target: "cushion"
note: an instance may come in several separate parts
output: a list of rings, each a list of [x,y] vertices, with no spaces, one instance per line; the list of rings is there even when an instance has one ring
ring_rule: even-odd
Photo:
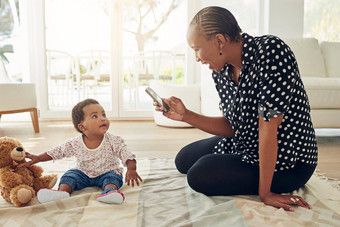
[[[321,45],[321,49],[323,54],[324,60],[325,58],[325,64],[328,78],[329,77],[340,77],[340,68],[339,64],[340,54],[340,42],[322,42]]]
[[[294,38],[288,39],[283,39],[289,47],[290,47],[294,54],[297,60],[299,68],[300,73],[302,77],[308,76],[311,77],[326,77],[326,71],[323,58],[319,44],[317,39],[313,38]]]
[[[338,128],[336,129],[337,131],[340,126],[340,117],[339,119],[340,113],[340,109],[312,109],[311,112],[311,116],[314,128]]]
[[[6,84],[0,84],[0,97],[2,97],[2,99],[0,103],[0,111],[7,111],[20,110],[32,108],[36,108],[37,106],[36,97],[35,84],[27,83],[8,83]]]
[[[302,77],[303,82],[307,93],[311,108],[314,109],[340,109],[340,78],[309,77]]]

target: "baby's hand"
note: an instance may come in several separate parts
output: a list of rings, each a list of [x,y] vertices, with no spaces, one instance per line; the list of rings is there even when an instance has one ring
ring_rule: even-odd
[[[36,163],[40,162],[40,160],[39,156],[30,154],[31,153],[26,152],[26,158],[28,158],[32,160],[24,163],[19,164],[18,167],[23,167],[27,168],[32,165]]]
[[[128,186],[130,186],[130,182],[131,182],[131,186],[134,187],[134,183],[136,182],[136,183],[139,187],[139,181],[143,181],[141,177],[138,174],[136,170],[127,170],[125,178],[125,184],[126,182]]]

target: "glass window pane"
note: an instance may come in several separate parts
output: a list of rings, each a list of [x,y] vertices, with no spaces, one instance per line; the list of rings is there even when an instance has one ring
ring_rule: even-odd
[[[22,82],[23,79],[21,66],[23,66],[20,52],[23,51],[22,46],[22,42],[20,33],[19,0],[2,0],[0,10],[0,74],[0,83],[18,82]]]
[[[304,37],[312,37],[316,38],[320,41],[340,41],[340,0],[304,0]]]
[[[46,49],[47,61],[49,109],[54,110],[64,110],[69,109],[74,106],[77,102],[87,98],[92,98],[97,99],[106,110],[111,110],[110,58],[110,21],[108,1],[102,0],[45,0],[46,34]]]
[[[184,84],[184,72],[186,44],[186,18],[187,12],[186,5],[181,1],[164,0],[160,1],[140,1],[133,0],[129,1],[123,1],[123,81],[123,110],[149,110],[153,109],[151,98],[145,92],[145,88],[150,85],[150,80],[156,80],[162,83],[177,84]]]

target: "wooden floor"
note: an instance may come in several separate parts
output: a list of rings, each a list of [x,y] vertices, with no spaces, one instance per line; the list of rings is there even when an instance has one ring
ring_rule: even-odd
[[[179,150],[188,143],[201,139],[209,137],[210,135],[194,128],[169,128],[157,126],[153,121],[111,121],[109,132],[122,136],[128,146],[137,156],[137,158],[174,158]],[[40,121],[40,133],[35,134],[31,122],[9,122],[0,120],[0,136],[7,136],[16,138],[21,141],[26,149],[32,153],[39,154],[54,146],[64,142],[67,139],[78,135],[70,121]],[[340,179],[340,136],[338,135],[333,137],[321,135],[318,139],[319,157],[319,161],[318,168],[329,177]]]

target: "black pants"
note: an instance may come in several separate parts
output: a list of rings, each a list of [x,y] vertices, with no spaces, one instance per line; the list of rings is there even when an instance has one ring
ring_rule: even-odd
[[[259,178],[259,167],[243,162],[240,155],[232,154],[212,154],[213,147],[222,138],[215,135],[215,137],[197,141],[186,146],[177,154],[175,161],[176,166],[180,173],[187,174],[188,183],[192,189],[210,196],[225,195],[241,195],[243,194],[254,195],[258,194]],[[275,172],[272,180],[271,191],[275,193],[284,193],[293,191],[304,185],[310,178],[316,167],[299,162],[290,170],[279,171]]]

